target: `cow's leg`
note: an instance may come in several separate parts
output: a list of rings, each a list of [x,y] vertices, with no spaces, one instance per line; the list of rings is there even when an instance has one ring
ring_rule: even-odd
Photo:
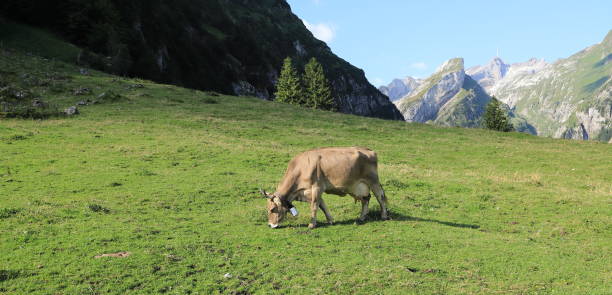
[[[319,197],[319,207],[321,208],[325,215],[328,223],[331,224],[335,223],[334,222],[332,217],[322,197]]]
[[[384,221],[388,219],[387,204],[387,200],[383,189],[379,182],[376,183],[372,185],[372,190],[381,208],[381,217]]]
[[[317,210],[319,206],[320,202],[320,197],[321,193],[320,189],[316,186],[312,186],[311,190],[310,191],[310,197],[311,221],[308,227],[312,229],[316,227],[317,219],[316,221]]]
[[[369,211],[369,201],[371,197],[369,194],[367,197],[364,197],[361,199],[362,207],[361,213],[359,218],[359,222],[361,222],[365,221],[366,218]]]

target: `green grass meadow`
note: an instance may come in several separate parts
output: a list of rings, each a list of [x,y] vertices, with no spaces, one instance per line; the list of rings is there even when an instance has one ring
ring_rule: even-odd
[[[112,90],[125,99],[79,107],[81,115],[40,120],[0,119],[0,294],[514,294],[612,294],[612,144],[548,139],[517,133],[501,133],[478,129],[446,128],[373,119],[313,110],[250,98],[234,97],[106,75],[91,70],[91,75],[79,75],[79,67],[3,49],[0,53],[0,70],[6,81],[32,90],[44,100],[64,108]],[[380,178],[388,196],[392,220],[381,221],[377,202],[372,201],[369,221],[362,225],[354,224],[361,207],[349,197],[323,196],[337,224],[326,226],[324,215],[319,213],[319,228],[308,230],[307,204],[296,203],[301,214],[274,231],[267,226],[265,200],[257,193],[260,187],[273,192],[291,158],[302,151],[323,146],[366,146],[378,152]],[[123,251],[131,253],[124,258],[94,256]],[[91,95],[74,96],[74,88],[91,88]],[[42,82],[23,82],[26,76]]]

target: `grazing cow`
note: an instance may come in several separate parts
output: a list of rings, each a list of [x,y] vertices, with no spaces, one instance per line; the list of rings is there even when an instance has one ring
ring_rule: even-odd
[[[360,222],[364,221],[368,213],[368,207],[371,189],[381,207],[381,216],[383,220],[388,218],[386,199],[383,189],[379,181],[377,169],[377,156],[375,152],[367,148],[357,147],[336,147],[334,148],[321,148],[303,152],[292,159],[282,180],[273,194],[269,194],[262,190],[261,192],[267,199],[268,218],[270,227],[277,228],[289,210],[294,216],[298,213],[293,206],[292,201],[302,201],[310,203],[311,217],[309,228],[316,228],[316,219],[317,209],[321,208],[326,217],[329,224],[333,224],[333,219],[322,198],[322,193],[334,194],[341,196],[350,195],[356,200],[361,201],[362,207],[361,214],[359,218]]]

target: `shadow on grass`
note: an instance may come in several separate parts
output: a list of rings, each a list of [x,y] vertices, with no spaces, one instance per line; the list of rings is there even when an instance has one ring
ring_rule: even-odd
[[[20,271],[10,270],[0,270],[0,282],[8,281],[9,280],[14,279],[22,275]]]
[[[426,218],[415,217],[402,214],[402,213],[391,211],[389,211],[389,215],[390,219],[386,221],[381,219],[381,215],[379,210],[371,210],[368,215],[367,219],[362,223],[383,222],[408,221],[425,222],[437,223],[442,225],[460,228],[464,228],[477,229],[481,227],[479,225],[459,223]],[[338,225],[353,225],[359,223],[358,218],[334,222],[334,225],[330,225],[325,222],[318,222],[316,227],[324,227]]]
[[[481,227],[479,225],[459,223],[434,219],[416,217],[404,215],[400,213],[396,212],[390,212],[391,220],[404,221],[430,222],[453,227],[477,229]]]

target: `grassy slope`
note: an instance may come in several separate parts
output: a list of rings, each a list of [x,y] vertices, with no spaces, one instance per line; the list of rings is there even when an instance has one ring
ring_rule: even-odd
[[[248,98],[221,96],[169,86],[108,76],[94,71],[91,76],[78,75],[78,67],[0,50],[0,67],[7,73],[45,76],[53,71],[71,77],[53,91],[35,85],[44,100],[66,106],[84,98],[71,96],[72,88],[91,87],[96,95],[111,88],[129,99],[120,103],[85,106],[78,117],[44,120],[0,120],[0,293],[34,294],[163,293],[251,293],[430,294],[469,293],[610,294],[611,184],[611,146],[602,143],[555,140],[514,133],[507,134],[475,129],[445,128],[380,120],[309,110]],[[289,221],[283,229],[273,230],[266,228],[265,203],[256,192],[260,186],[272,191],[293,154],[318,146],[344,146],[365,145],[379,152],[381,179],[389,197],[393,221],[379,222],[374,201],[371,221],[361,226],[353,224],[360,207],[349,198],[325,197],[338,224],[308,231],[306,204],[297,204],[303,215]],[[95,259],[96,254],[130,251],[131,257]],[[91,211],[89,205],[99,205],[109,211]],[[145,88],[127,88],[133,83],[143,83]]]
[[[53,35],[44,31],[34,29],[26,25],[13,23],[5,20],[0,17],[0,47],[4,47],[17,49],[48,58],[52,58],[67,62],[76,62],[80,49],[73,45],[59,40]]]

